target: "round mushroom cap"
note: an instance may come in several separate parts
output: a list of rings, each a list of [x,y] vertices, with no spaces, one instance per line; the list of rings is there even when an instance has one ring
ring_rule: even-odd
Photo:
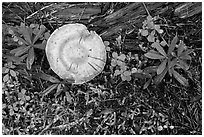
[[[68,24],[61,27],[55,30],[51,35],[47,42],[46,49],[46,55],[51,68],[60,78],[64,79],[73,80],[73,84],[82,84],[91,80],[99,74],[101,73],[105,65],[106,61],[106,51],[105,46],[100,36],[98,35],[93,31],[88,31],[86,27],[82,24]]]

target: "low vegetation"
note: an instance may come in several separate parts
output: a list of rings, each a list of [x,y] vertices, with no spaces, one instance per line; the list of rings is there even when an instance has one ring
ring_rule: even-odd
[[[46,43],[51,33],[66,21],[59,22],[55,19],[53,14],[46,12],[46,8],[52,7],[51,10],[59,6],[63,7],[65,3],[61,4],[47,3],[24,3],[23,7],[19,2],[17,7],[12,7],[13,3],[3,3],[2,38],[2,132],[7,135],[38,134],[56,134],[99,135],[104,134],[127,135],[131,134],[160,135],[164,134],[169,135],[194,134],[198,135],[202,134],[202,90],[201,85],[202,75],[201,66],[202,58],[201,54],[202,36],[202,20],[201,13],[196,10],[195,14],[185,18],[176,16],[173,12],[168,13],[164,10],[162,14],[154,14],[157,12],[148,10],[148,4],[140,3],[145,12],[139,26],[135,26],[130,30],[124,29],[116,33],[110,32],[108,27],[106,34],[101,35],[107,50],[107,60],[106,65],[102,73],[89,82],[79,85],[72,85],[70,81],[61,79],[51,70],[45,54],[45,49]],[[131,3],[109,3],[109,6],[103,3],[94,3],[88,12],[99,11],[96,7],[101,6],[103,10],[99,14],[94,17],[93,25],[92,29],[98,33],[104,28],[96,23],[107,18],[112,14],[124,9],[127,10],[132,7]],[[83,15],[86,17],[91,13],[84,13],[76,19],[66,19],[69,21],[82,23]],[[80,3],[79,10],[84,4],[85,8],[89,3]],[[127,39],[133,42],[128,48]],[[20,6],[24,12],[16,12]],[[12,19],[9,15],[15,15],[16,18]],[[112,35],[108,38],[103,35]]]

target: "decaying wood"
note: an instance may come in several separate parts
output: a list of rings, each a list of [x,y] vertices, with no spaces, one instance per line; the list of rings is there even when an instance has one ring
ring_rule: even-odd
[[[194,2],[187,2],[189,3],[185,3],[176,7],[174,14],[180,18],[185,18],[190,17],[194,15],[202,12],[202,3],[200,2],[192,3]]]
[[[90,19],[92,15],[96,15],[100,13],[101,13],[101,9],[98,4],[72,4],[66,5],[65,3],[62,5],[58,6],[58,5],[53,8],[52,9],[52,17],[56,18],[60,20],[79,20],[84,19],[88,20]]]
[[[108,28],[101,33],[101,36],[105,38],[112,36],[121,30],[125,29],[129,29],[127,28],[132,25],[138,27],[140,27],[144,19],[147,15],[147,13],[142,3],[133,3],[126,7],[125,7],[122,9],[113,13],[114,14],[109,15],[102,19],[93,23],[95,25],[103,27],[107,26]],[[155,15],[164,14],[164,12],[169,12],[169,9],[173,9],[176,5],[178,7],[173,11],[171,12],[174,12],[175,16],[177,16],[180,18],[186,18],[202,12],[201,3],[145,3],[148,10],[152,15],[152,16]]]
[[[38,14],[44,23],[48,21],[51,25],[55,26],[57,24],[64,24],[78,22],[82,23],[86,25],[95,27],[99,34],[105,39],[111,39],[109,38],[115,39],[119,32],[133,29],[140,28],[143,21],[148,14],[144,6],[145,3],[147,9],[152,16],[158,15],[163,14],[161,15],[168,16],[171,12],[177,17],[182,19],[190,17],[194,15],[202,12],[202,3],[200,2],[192,3],[194,2],[167,3],[169,2],[150,2],[144,3],[140,2],[130,3],[124,7],[120,9],[109,13],[107,7],[111,5],[109,3],[105,4],[107,11],[104,11],[104,7],[102,10],[102,3],[62,3],[46,3],[46,6],[34,12],[31,12],[28,7],[29,4],[24,4],[20,3],[16,4],[10,4],[6,6],[3,5],[3,21],[7,21],[13,22],[18,24],[23,21],[28,21],[32,22]],[[28,15],[29,11],[31,14]]]

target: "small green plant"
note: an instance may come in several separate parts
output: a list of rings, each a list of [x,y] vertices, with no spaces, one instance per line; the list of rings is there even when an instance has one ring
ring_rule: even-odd
[[[34,61],[35,57],[35,55],[34,48],[43,49],[45,48],[47,39],[48,39],[50,35],[49,31],[45,32],[46,31],[46,27],[44,25],[32,24],[29,26],[27,26],[23,23],[22,22],[20,26],[12,27],[11,26],[8,30],[8,33],[12,35],[13,39],[13,41],[17,42],[19,45],[18,47],[10,51],[11,54],[13,54],[18,57],[26,55],[26,59],[27,69],[31,69],[31,67]]]
[[[5,82],[5,83],[10,81],[12,78],[12,77],[16,79],[17,79],[18,72],[17,72],[14,70],[16,67],[12,62],[8,62],[7,64],[6,62],[2,68],[2,73],[4,74],[3,78],[3,82]]]
[[[111,53],[111,69],[113,72],[113,76],[115,77],[120,76],[123,82],[124,81],[131,81],[132,79],[132,74],[137,77],[137,74],[135,73],[143,73],[140,70],[141,65],[141,61],[138,56],[138,54],[133,54],[130,52],[126,54],[125,54],[121,52],[118,55],[118,52],[114,51],[112,53],[109,51],[111,51],[109,47],[107,47],[108,54],[108,56],[110,52]],[[123,43],[122,41],[121,34],[116,40],[115,46],[120,50],[121,50],[122,44]],[[132,64],[131,61],[133,61],[134,59],[135,64]]]
[[[181,75],[176,70],[182,69],[186,71],[189,69],[189,65],[187,63],[188,60],[192,60],[189,54],[194,50],[189,49],[188,50],[183,41],[181,41],[177,46],[178,38],[176,35],[173,39],[169,45],[166,41],[161,35],[164,31],[161,29],[159,24],[155,24],[154,22],[159,19],[159,16],[153,17],[148,13],[149,14],[144,22],[143,21],[142,29],[139,30],[139,34],[147,39],[149,47],[148,46],[146,50],[151,49],[144,55],[148,58],[161,61],[160,65],[157,66],[156,72],[157,76],[155,77],[154,81],[156,84],[160,83],[165,76],[168,71],[171,78],[172,76],[183,85],[187,86],[188,85],[188,81]],[[166,53],[165,50],[166,46],[168,46],[168,50]],[[154,69],[155,71],[155,67],[154,65]]]
[[[140,29],[138,34],[144,37],[146,37],[146,38],[151,46],[151,44],[155,44],[155,42],[157,43],[161,43],[159,44],[163,46],[163,47],[167,45],[167,44],[163,37],[159,35],[161,35],[164,32],[162,28],[161,30],[160,24],[155,24],[154,22],[159,19],[159,16],[152,17],[151,15],[148,15],[146,19],[146,20],[143,21],[142,29]],[[147,48],[143,47],[142,46],[144,45],[139,45],[142,50],[145,51],[146,51]],[[160,36],[161,38],[163,40],[160,40]]]
[[[8,105],[9,112],[10,116],[14,115],[17,110],[18,112],[18,106],[17,108],[18,102],[16,102],[11,105]]]
[[[146,19],[147,20],[144,20],[142,27],[143,28],[139,30],[139,34],[140,32],[142,36],[147,37],[147,40],[150,42],[154,42],[156,41],[156,37],[155,36],[156,32],[160,34],[162,34],[164,31],[161,29],[159,24],[155,24],[154,21],[156,21],[159,17],[157,16],[153,18],[152,16],[148,15]]]
[[[127,69],[129,69],[130,68],[126,65],[125,61],[126,59],[126,55],[124,54],[120,54],[119,56],[117,52],[113,52],[112,55],[111,65],[112,67],[116,67],[114,74],[114,76],[116,76],[120,75],[122,80],[124,81],[128,80],[126,81],[130,81],[131,79],[131,71]]]
[[[27,101],[31,100],[30,99],[30,96],[26,95],[26,90],[25,89],[21,89],[21,92],[18,93],[18,97],[20,100],[19,104],[20,103],[22,105]]]
[[[155,83],[160,83],[168,71],[169,72],[170,77],[175,76],[173,77],[183,85],[187,87],[188,83],[187,79],[186,79],[175,70],[178,69],[182,69],[186,71],[189,69],[189,65],[187,64],[187,60],[191,60],[191,56],[188,54],[192,53],[193,50],[189,49],[188,50],[183,41],[181,41],[177,46],[178,38],[176,35],[171,42],[171,43],[166,45],[168,45],[168,52],[166,53],[159,42],[154,42],[151,46],[157,50],[152,49],[144,55],[148,58],[156,60],[159,59],[161,62],[156,71],[157,75],[155,79]]]

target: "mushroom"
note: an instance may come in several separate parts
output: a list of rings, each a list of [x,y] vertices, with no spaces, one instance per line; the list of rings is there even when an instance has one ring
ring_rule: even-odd
[[[82,24],[75,23],[77,24],[68,24],[61,27],[57,29],[52,33],[47,42],[46,47],[46,55],[51,68],[60,78],[65,79],[70,79],[74,81],[73,84],[82,84],[91,80],[99,74],[101,73],[105,65],[106,61],[106,51],[105,46],[100,36],[98,35],[93,31],[88,31],[86,27]]]

